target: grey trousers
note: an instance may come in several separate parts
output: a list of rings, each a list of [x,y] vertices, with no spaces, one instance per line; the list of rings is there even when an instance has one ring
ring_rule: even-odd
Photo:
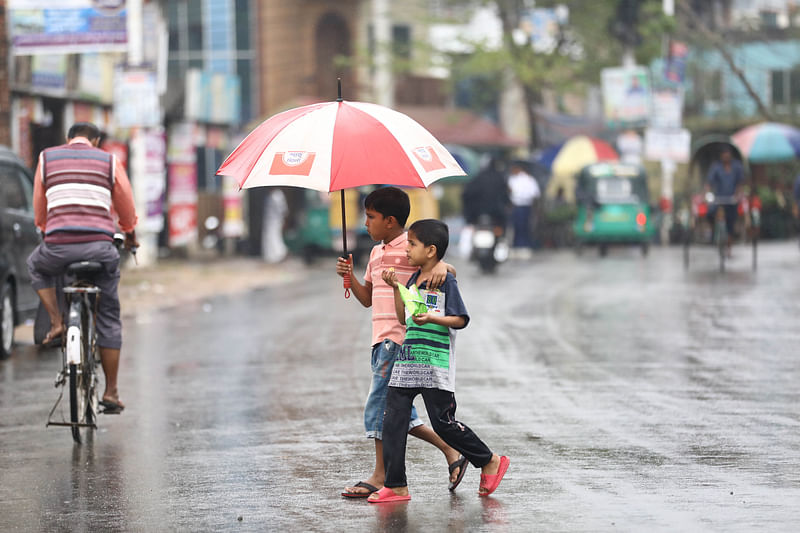
[[[111,241],[94,241],[85,243],[63,244],[48,244],[43,242],[37,246],[28,258],[27,263],[33,288],[37,290],[55,287],[57,277],[63,274],[70,263],[81,261],[97,261],[104,265],[104,270],[95,276],[93,281],[101,290],[97,311],[97,345],[104,348],[120,349],[122,342],[122,330],[118,292],[118,286],[120,278],[120,257],[118,251]]]

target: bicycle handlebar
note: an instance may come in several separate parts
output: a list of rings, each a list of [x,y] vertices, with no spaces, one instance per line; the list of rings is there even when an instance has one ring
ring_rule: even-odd
[[[715,195],[710,192],[705,194],[705,198],[706,202],[711,205],[738,205],[740,199],[736,196],[727,196]]]

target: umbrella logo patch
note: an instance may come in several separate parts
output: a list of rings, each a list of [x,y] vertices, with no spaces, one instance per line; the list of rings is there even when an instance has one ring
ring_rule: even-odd
[[[287,152],[275,153],[269,173],[271,175],[288,175],[309,176],[315,157],[315,153],[302,151],[291,151]]]
[[[414,148],[413,153],[426,172],[438,170],[446,168],[436,153],[429,145],[425,147]]]

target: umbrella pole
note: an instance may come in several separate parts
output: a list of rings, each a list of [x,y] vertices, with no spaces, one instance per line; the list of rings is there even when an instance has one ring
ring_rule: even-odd
[[[350,260],[347,248],[346,225],[345,200],[345,193],[344,189],[340,189],[341,199],[342,227],[343,257],[350,265]],[[351,285],[351,276],[349,272],[344,274],[343,279],[343,286],[345,290],[345,298],[349,298]]]

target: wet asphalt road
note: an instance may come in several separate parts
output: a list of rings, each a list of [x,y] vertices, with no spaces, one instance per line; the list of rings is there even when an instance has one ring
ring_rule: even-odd
[[[481,277],[473,266],[453,259],[472,322],[458,337],[457,413],[497,452],[511,457],[510,471],[493,498],[478,498],[479,471],[471,468],[455,495],[448,492],[445,460],[432,446],[410,439],[407,466],[412,502],[377,506],[340,498],[339,489],[370,474],[374,447],[362,435],[361,412],[368,385],[369,312],[342,298],[341,282],[327,263],[307,270],[302,281],[138,316],[126,323],[121,380],[125,414],[100,418],[100,430],[83,446],[74,446],[66,428],[44,428],[47,414],[57,394],[52,385],[60,355],[22,344],[0,370],[0,531],[796,531],[800,522],[800,370],[798,363],[800,291],[796,242],[761,245],[759,271],[751,272],[749,249],[740,246],[726,273],[719,274],[712,249],[694,251],[689,272],[683,270],[680,249],[653,249],[645,260],[635,250],[613,249],[607,258],[562,252],[537,255],[532,262],[505,263],[496,277]]]

